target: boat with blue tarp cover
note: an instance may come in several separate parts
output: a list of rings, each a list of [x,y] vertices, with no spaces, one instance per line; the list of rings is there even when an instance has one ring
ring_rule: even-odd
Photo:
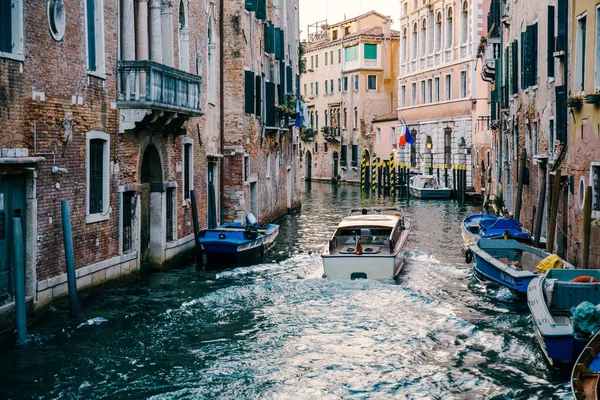
[[[208,262],[229,262],[246,263],[258,257],[263,257],[265,252],[270,245],[274,243],[279,231],[279,225],[275,224],[268,224],[260,227],[255,217],[251,214],[246,214],[246,225],[239,222],[226,223],[217,228],[202,230],[199,234],[199,239],[203,252],[206,256]]]
[[[519,293],[526,293],[529,282],[538,275],[536,269],[539,263],[551,254],[540,249],[525,245],[515,240],[480,239],[476,242],[469,245],[467,249],[467,259],[470,252],[475,263],[475,271],[487,278],[507,287]],[[563,268],[574,269],[572,265],[563,260]]]
[[[548,361],[553,365],[563,365],[573,363],[590,341],[591,336],[582,334],[580,329],[576,329],[574,322],[576,308],[585,302],[589,302],[593,305],[600,304],[600,270],[576,269],[550,269],[547,273],[534,278],[529,285],[527,292],[527,303],[533,318],[535,336]]]
[[[481,213],[472,215],[464,219],[461,225],[461,234],[466,247],[479,239],[498,239],[502,238],[513,239],[526,244],[533,244],[533,239],[531,233],[523,227],[519,221],[513,218],[505,218],[490,214]]]

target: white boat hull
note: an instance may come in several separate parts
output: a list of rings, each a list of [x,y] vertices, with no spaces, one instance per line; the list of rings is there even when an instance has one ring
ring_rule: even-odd
[[[395,279],[402,269],[404,262],[404,258],[400,251],[396,256],[384,256],[354,255],[345,255],[323,256],[324,273],[324,277],[329,278],[345,278],[349,279],[360,278],[364,278],[378,280],[388,280]]]

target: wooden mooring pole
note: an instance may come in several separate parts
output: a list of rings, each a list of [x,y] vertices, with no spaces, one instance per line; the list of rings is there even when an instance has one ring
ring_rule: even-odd
[[[592,200],[592,190],[591,186],[587,186],[585,192],[584,204],[583,217],[583,237],[582,260],[582,269],[588,269],[589,267],[590,238],[591,236],[591,222]]]
[[[526,149],[522,149],[519,158],[518,183],[517,196],[516,200],[515,213],[514,218],[520,221],[520,215],[522,204],[522,199],[523,185],[525,174],[525,169],[527,154]]]
[[[24,266],[22,227],[20,218],[13,218],[13,238],[12,243],[13,261],[13,265],[15,273],[15,305],[17,329],[17,344],[27,344],[27,325],[26,310]]]
[[[61,200],[61,211],[63,231],[64,244],[66,267],[67,280],[70,306],[70,313],[71,317],[77,317],[79,313],[76,276],[75,270],[71,223],[69,205],[67,200]]]
[[[534,247],[540,247],[541,232],[544,214],[546,192],[547,178],[547,169],[545,163],[544,165],[540,165],[540,169],[542,178],[539,195],[538,201],[538,205],[535,224],[534,239]]]
[[[555,175],[553,180],[552,195],[552,199],[550,217],[546,249],[548,252],[553,253],[554,251],[554,243],[557,220],[560,190],[561,176],[561,170],[560,168],[556,170]]]
[[[194,233],[194,240],[196,260],[196,264],[197,268],[203,268],[202,255],[202,249],[199,240],[199,232],[200,234],[198,211],[197,206],[197,202],[195,194],[195,190],[190,191],[191,202],[192,214]]]

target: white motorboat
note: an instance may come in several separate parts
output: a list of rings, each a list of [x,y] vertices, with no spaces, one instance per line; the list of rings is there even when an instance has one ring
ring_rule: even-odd
[[[441,186],[437,177],[433,175],[417,175],[410,178],[410,195],[414,197],[427,199],[440,198],[445,199],[450,198],[452,191],[450,188]]]
[[[352,209],[348,217],[344,218],[339,225],[321,256],[323,261],[324,269],[324,277],[329,278],[371,279],[382,280],[396,279],[404,264],[403,247],[411,229],[411,224],[405,220],[401,210],[393,209],[395,213],[384,213],[392,210],[358,209]],[[352,215],[359,211],[360,215]]]

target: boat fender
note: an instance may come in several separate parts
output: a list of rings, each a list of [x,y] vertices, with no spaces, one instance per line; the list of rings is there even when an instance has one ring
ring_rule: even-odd
[[[580,276],[575,278],[570,282],[583,283],[596,283],[600,282],[597,278],[590,276]]]
[[[467,249],[465,252],[465,261],[468,265],[469,264],[472,262],[472,251],[471,249]]]

